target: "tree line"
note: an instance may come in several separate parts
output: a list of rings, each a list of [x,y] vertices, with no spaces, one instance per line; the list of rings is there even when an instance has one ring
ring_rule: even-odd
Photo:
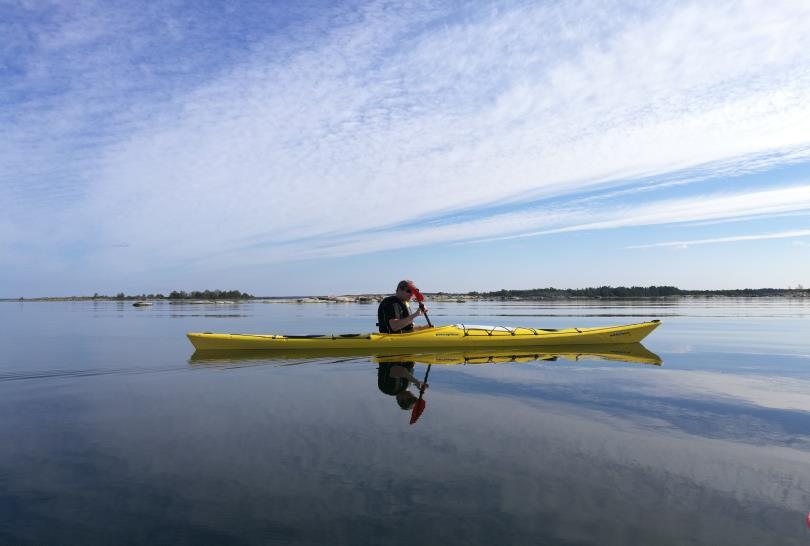
[[[520,290],[503,290],[488,292],[470,292],[468,295],[496,299],[557,299],[580,298],[649,298],[673,296],[717,296],[740,297],[756,297],[779,296],[805,292],[803,286],[799,285],[794,289],[769,288],[747,289],[713,290],[686,290],[671,286],[633,286],[629,287],[621,286],[605,286],[574,289],[560,289],[552,287]]]
[[[250,299],[254,297],[250,294],[244,293],[238,290],[214,290],[194,291],[188,292],[174,290],[167,295],[161,294],[150,294],[128,295],[120,292],[113,297],[96,294],[94,294],[93,299],[141,300],[148,299],[168,299],[170,300],[183,299],[216,300],[229,299],[227,300],[242,299]]]

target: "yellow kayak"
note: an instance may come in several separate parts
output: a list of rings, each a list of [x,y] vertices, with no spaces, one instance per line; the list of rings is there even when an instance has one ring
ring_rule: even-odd
[[[190,357],[190,362],[196,364],[229,364],[250,361],[278,361],[284,364],[326,359],[340,361],[367,358],[379,363],[410,362],[441,365],[517,363],[521,362],[565,360],[576,361],[587,359],[594,359],[656,365],[661,366],[662,359],[639,343],[630,344],[578,345],[523,347],[511,350],[495,348],[466,350],[449,347],[446,351],[416,352],[397,350],[349,349],[309,349],[280,351],[252,350],[221,350],[197,351]]]
[[[331,350],[362,349],[382,350],[399,349],[422,350],[456,348],[482,348],[497,347],[504,348],[570,345],[594,345],[638,343],[661,324],[659,320],[648,322],[617,326],[559,329],[561,330],[468,325],[460,324],[421,329],[413,332],[400,334],[358,334],[297,336],[245,334],[187,333],[188,338],[198,351],[225,350],[296,350],[319,349]]]

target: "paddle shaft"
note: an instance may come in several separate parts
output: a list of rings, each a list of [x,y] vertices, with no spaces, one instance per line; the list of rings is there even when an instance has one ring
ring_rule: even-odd
[[[429,327],[433,327],[431,322],[426,312],[424,304],[420,301],[419,303],[419,307],[423,314],[427,322]]]
[[[424,379],[421,386],[418,400],[420,401],[422,400],[425,389],[425,385],[427,381],[432,364],[428,364],[428,365]]]

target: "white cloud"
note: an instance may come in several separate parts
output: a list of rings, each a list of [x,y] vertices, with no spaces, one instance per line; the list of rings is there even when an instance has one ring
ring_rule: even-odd
[[[682,241],[665,242],[639,245],[634,245],[625,247],[629,249],[640,249],[666,247],[687,248],[690,246],[747,241],[805,237],[810,236],[810,230],[797,230],[772,233],[734,236]],[[796,244],[805,243],[802,241],[795,241]]]
[[[807,159],[810,142],[810,4],[747,2],[649,4],[627,14],[598,3],[500,7],[459,14],[425,4],[414,10],[372,4],[357,13],[337,19],[329,32],[304,30],[292,48],[256,47],[246,59],[191,90],[172,87],[161,101],[155,88],[143,95],[134,83],[104,87],[122,108],[110,127],[94,126],[102,134],[86,137],[88,119],[97,124],[105,92],[74,91],[54,102],[35,101],[12,121],[14,132],[2,131],[0,161],[4,181],[41,171],[42,188],[3,182],[0,198],[17,204],[9,212],[33,239],[51,234],[90,242],[96,248],[94,265],[127,269],[143,263],[177,264],[216,261],[228,256],[247,261],[352,254],[386,247],[374,229],[469,208],[572,193],[715,163],[745,168],[767,156]],[[759,193],[655,202],[633,210],[613,210],[597,214],[585,205],[493,216],[479,221],[406,230],[408,245],[505,235],[527,236],[565,231],[775,213],[806,205],[807,187]],[[76,29],[48,39],[58,49],[85,42]],[[89,147],[72,156],[75,139],[85,139]],[[106,245],[130,243],[124,256]],[[96,84],[108,79],[93,62]],[[97,17],[87,31],[88,41],[98,29]],[[307,236],[315,243],[283,244]]]
[[[593,207],[582,211],[576,216],[572,215],[566,225],[553,227],[553,222],[545,222],[550,228],[538,231],[527,231],[514,235],[483,239],[482,241],[513,239],[567,232],[662,224],[720,220],[732,218],[747,218],[778,215],[798,211],[810,210],[810,185],[803,185],[753,192],[743,192],[731,194],[710,194],[678,199],[673,199],[650,202],[637,205],[608,208],[604,206]],[[545,210],[538,210],[534,214],[538,221],[546,221]],[[588,221],[573,221],[579,218],[587,218]]]
[[[587,199],[556,206],[542,204],[533,208],[443,223],[432,222],[389,230],[356,234],[338,234],[301,241],[249,244],[230,249],[215,250],[200,260],[207,263],[252,264],[301,258],[340,257],[384,250],[440,243],[484,242],[550,235],[569,232],[704,221],[715,221],[726,218],[779,216],[791,211],[810,210],[810,184],[756,192],[722,193],[685,198],[654,201],[633,206],[599,203]],[[665,244],[685,249],[690,241]],[[806,231],[798,230],[787,232],[798,237]]]

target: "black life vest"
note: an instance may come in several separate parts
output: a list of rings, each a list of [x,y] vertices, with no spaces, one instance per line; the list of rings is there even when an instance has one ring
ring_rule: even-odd
[[[399,319],[404,318],[410,315],[410,311],[407,305],[395,296],[388,296],[382,300],[378,308],[378,321],[377,325],[380,333],[401,333],[413,331],[413,324],[409,324],[400,330],[396,331],[391,330],[389,320],[392,319]]]

